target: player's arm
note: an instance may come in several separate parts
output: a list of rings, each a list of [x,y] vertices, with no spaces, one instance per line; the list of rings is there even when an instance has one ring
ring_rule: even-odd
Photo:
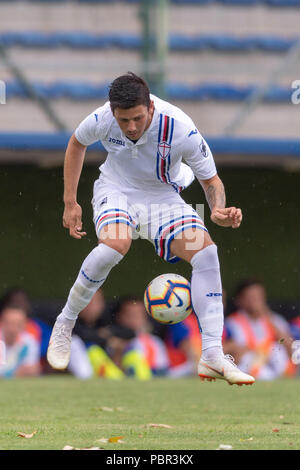
[[[211,220],[220,226],[236,228],[240,226],[242,219],[242,214],[241,209],[234,207],[230,207],[226,208],[226,199],[224,186],[221,180],[218,176],[212,153],[206,141],[196,129],[190,131],[190,129],[183,143],[183,148],[182,155],[185,160],[190,166],[201,185],[205,193],[207,201],[211,211]]]
[[[73,134],[69,141],[65,155],[64,168],[64,203],[65,205],[63,217],[63,227],[68,228],[71,236],[77,239],[80,239],[87,234],[82,231],[82,210],[80,206],[77,202],[77,191],[84,160],[86,150],[86,146],[82,145]]]
[[[218,225],[226,227],[238,228],[242,221],[242,212],[240,208],[232,207],[226,207],[226,200],[225,189],[222,181],[217,174],[214,176],[206,180],[199,180],[205,193],[207,201],[211,211],[211,220]]]
[[[70,139],[68,145],[65,156],[64,169],[64,198],[65,208],[63,218],[63,224],[65,228],[68,228],[71,236],[77,239],[80,239],[87,234],[82,231],[82,210],[80,206],[77,202],[77,190],[87,147],[101,139],[101,129],[98,128],[104,121],[100,120],[100,115],[102,116],[105,109],[109,108],[109,102],[102,107],[98,108],[85,118],[79,125]]]

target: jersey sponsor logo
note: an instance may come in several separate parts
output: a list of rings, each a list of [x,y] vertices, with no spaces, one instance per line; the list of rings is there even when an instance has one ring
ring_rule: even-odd
[[[196,129],[194,130],[193,130],[189,133],[188,137],[189,137],[198,133],[198,130]]]
[[[110,137],[109,140],[109,142],[115,144],[120,145],[125,147],[125,141],[118,139],[117,139]]]
[[[217,297],[222,296],[222,293],[215,293],[211,292],[205,295],[208,297]]]

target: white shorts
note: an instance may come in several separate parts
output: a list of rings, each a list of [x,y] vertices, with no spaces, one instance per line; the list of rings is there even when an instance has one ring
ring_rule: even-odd
[[[180,195],[171,188],[167,188],[162,191],[156,189],[150,190],[146,190],[124,187],[120,187],[115,183],[108,183],[103,181],[101,177],[95,181],[92,203],[94,216],[93,219],[97,236],[99,240],[101,230],[110,224],[125,224],[132,228],[132,238],[136,238],[140,237],[148,240],[154,245],[157,255],[171,263],[177,262],[181,259],[172,255],[170,251],[170,245],[173,239],[185,230],[191,228],[199,228],[207,232],[202,219],[196,211],[182,199]]]

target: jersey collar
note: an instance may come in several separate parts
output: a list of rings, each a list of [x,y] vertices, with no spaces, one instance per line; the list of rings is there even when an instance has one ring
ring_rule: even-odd
[[[126,142],[126,145],[131,146],[136,146],[145,144],[148,140],[149,134],[150,136],[153,131],[155,131],[158,126],[159,118],[159,114],[155,107],[151,123],[147,130],[146,130],[136,143],[132,142],[131,140],[127,138],[125,134],[121,131],[121,133]]]

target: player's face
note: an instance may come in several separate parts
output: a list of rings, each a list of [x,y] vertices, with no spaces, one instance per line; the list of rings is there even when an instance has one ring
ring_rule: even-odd
[[[143,302],[138,301],[138,302],[132,301],[134,302],[128,302],[123,306],[122,310],[119,314],[118,321],[123,326],[131,329],[138,333],[143,331],[146,327],[148,322],[147,321],[147,314],[146,314]]]
[[[151,122],[153,115],[154,109],[154,105],[152,101],[148,109],[146,105],[139,105],[128,109],[116,108],[114,111],[114,116],[118,123],[122,131],[129,139],[134,140],[138,140],[148,128]]]
[[[1,328],[4,338],[5,342],[9,345],[13,345],[22,331],[24,331],[26,323],[26,315],[24,311],[20,309],[16,308],[11,308],[9,307],[3,311],[1,318]]]
[[[264,287],[258,284],[255,284],[245,288],[238,298],[237,303],[239,307],[255,317],[261,316],[265,311],[267,303],[266,294]]]

